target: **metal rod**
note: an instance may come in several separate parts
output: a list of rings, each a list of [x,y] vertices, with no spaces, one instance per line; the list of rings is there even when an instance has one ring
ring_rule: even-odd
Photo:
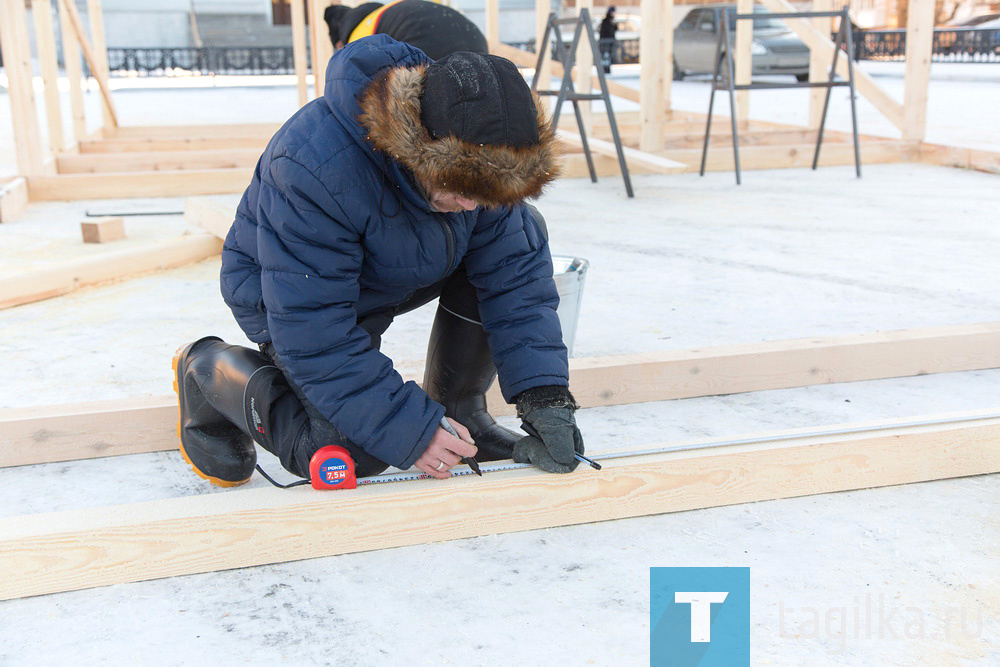
[[[841,22],[846,38],[846,51],[845,55],[848,67],[850,90],[850,99],[852,119],[852,127],[854,151],[855,155],[856,173],[857,178],[861,178],[861,167],[857,119],[854,68],[853,64],[854,56],[853,31],[851,27],[847,5],[843,9],[843,17]]]
[[[729,29],[728,12],[717,10],[722,16],[723,33],[726,41],[726,51],[727,83],[728,93],[730,102],[734,157],[735,171],[737,185],[741,185],[741,171],[739,151],[739,139],[737,115],[737,111],[734,92],[734,66],[732,52],[733,45],[729,40]]]
[[[828,114],[828,108],[832,92],[832,88],[827,88],[824,103],[817,135],[817,141],[812,165],[812,169],[816,170],[818,166],[818,162],[823,138],[826,119]],[[836,75],[836,66],[844,34],[844,21],[842,21],[837,39],[834,45],[834,50],[829,77],[829,81],[832,82]]]

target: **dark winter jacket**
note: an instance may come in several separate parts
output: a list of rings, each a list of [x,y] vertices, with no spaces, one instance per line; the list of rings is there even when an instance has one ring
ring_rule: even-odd
[[[404,383],[387,357],[371,347],[369,334],[357,325],[358,318],[395,307],[418,289],[436,283],[463,263],[480,299],[480,312],[498,368],[501,390],[508,401],[532,386],[568,385],[568,365],[556,311],[558,301],[547,242],[530,213],[522,205],[449,214],[431,212],[408,170],[369,143],[366,128],[359,123],[359,96],[381,69],[427,65],[427,56],[412,47],[379,34],[350,45],[334,55],[328,68],[325,95],[301,108],[272,138],[258,164],[224,245],[221,279],[222,293],[244,332],[255,343],[271,341],[292,377],[322,414],[348,437],[371,454],[392,465],[409,468],[427,446],[445,410],[412,382]]]
[[[361,27],[355,39],[373,34],[385,34],[419,48],[432,59],[436,60],[457,51],[469,51],[486,55],[488,51],[488,45],[485,37],[475,24],[458,11],[448,6],[424,0],[404,0],[386,4],[367,2],[352,9],[339,23],[339,38],[345,44],[349,43],[356,28]],[[371,25],[361,25],[367,17],[372,21]]]

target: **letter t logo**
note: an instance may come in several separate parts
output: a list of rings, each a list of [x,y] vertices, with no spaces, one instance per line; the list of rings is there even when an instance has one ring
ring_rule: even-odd
[[[711,603],[723,603],[728,596],[728,592],[678,592],[675,593],[675,602],[691,604],[691,642],[711,642]]]

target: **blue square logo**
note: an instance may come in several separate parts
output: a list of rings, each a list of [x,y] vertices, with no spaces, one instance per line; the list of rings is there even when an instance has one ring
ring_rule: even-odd
[[[654,667],[740,667],[750,664],[750,568],[702,567],[652,567],[650,571],[650,664]]]

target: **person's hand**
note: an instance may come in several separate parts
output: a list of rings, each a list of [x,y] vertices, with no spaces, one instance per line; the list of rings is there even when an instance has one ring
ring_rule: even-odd
[[[465,426],[454,420],[449,420],[453,427],[462,439],[456,438],[439,426],[425,451],[416,461],[414,465],[423,472],[435,478],[443,479],[451,476],[450,470],[465,457],[474,457],[478,450],[468,430]]]
[[[515,443],[513,451],[513,461],[520,463],[531,463],[548,472],[557,473],[570,473],[580,464],[575,457],[576,453],[584,454],[584,445],[582,436],[576,424],[572,406],[538,408],[524,415],[522,428],[531,435]]]

